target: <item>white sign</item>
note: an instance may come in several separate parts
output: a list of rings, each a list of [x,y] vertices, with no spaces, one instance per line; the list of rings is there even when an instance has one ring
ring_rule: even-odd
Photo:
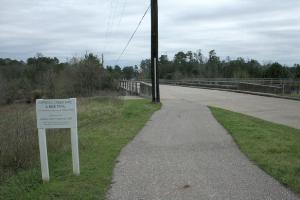
[[[77,128],[77,112],[76,99],[75,98],[71,99],[56,99],[46,100],[40,99],[36,100],[37,125],[38,129],[39,139],[40,157],[41,161],[42,179],[45,181],[50,181],[49,172],[47,151],[46,133],[46,129],[67,128],[71,129],[72,158],[73,160],[73,170],[74,174],[78,175],[80,174],[79,161],[78,139]]]
[[[48,129],[49,128],[72,128],[76,127],[77,118],[76,107],[76,99],[56,99],[52,100],[38,100],[36,101],[37,123],[38,128]]]

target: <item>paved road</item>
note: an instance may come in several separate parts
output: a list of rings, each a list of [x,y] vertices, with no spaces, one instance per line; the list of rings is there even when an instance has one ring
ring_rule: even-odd
[[[235,200],[289,200],[298,199],[295,195],[261,170],[243,155],[224,128],[216,122],[206,105],[228,106],[236,107],[255,114],[259,113],[253,109],[259,102],[266,103],[264,97],[258,97],[259,101],[255,104],[241,108],[237,105],[241,100],[254,101],[252,96],[221,92],[219,98],[218,91],[199,90],[195,89],[162,86],[163,107],[160,111],[156,112],[144,128],[133,141],[122,150],[115,169],[112,187],[107,196],[109,200]],[[270,99],[275,104],[282,101],[277,99]],[[227,99],[233,99],[232,103]],[[292,105],[297,103],[291,101]],[[260,115],[264,117],[269,115]]]
[[[220,107],[228,109],[234,111],[243,113],[264,119],[270,121],[283,124],[300,129],[300,101],[282,99],[252,95],[231,92],[212,90],[193,88],[170,86],[163,85],[161,88],[161,94],[163,99],[181,99],[202,104],[203,105],[208,105]]]

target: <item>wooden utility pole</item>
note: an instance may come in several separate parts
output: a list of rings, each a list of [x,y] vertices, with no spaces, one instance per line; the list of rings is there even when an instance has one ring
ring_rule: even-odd
[[[158,4],[157,0],[151,0],[151,69],[152,89],[152,101],[158,103],[160,102],[160,96],[159,81],[159,77],[158,58]]]

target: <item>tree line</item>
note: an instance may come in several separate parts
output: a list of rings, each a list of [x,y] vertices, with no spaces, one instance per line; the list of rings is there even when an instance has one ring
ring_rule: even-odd
[[[257,60],[240,58],[234,59],[229,58],[222,60],[216,54],[215,50],[210,50],[208,57],[205,57],[200,50],[196,52],[189,51],[185,53],[181,51],[175,54],[174,58],[170,60],[167,55],[162,55],[159,59],[159,75],[161,79],[172,79],[195,78],[300,78],[300,65],[296,64],[292,67],[285,66],[278,63],[277,62],[265,64],[260,64]],[[140,69],[141,67],[140,76],[142,78],[150,78],[150,59],[141,60]]]
[[[134,68],[126,68],[122,69],[118,66],[113,68],[105,68],[102,63],[102,61],[95,55],[90,53],[81,58],[73,58],[68,62],[60,62],[58,58],[54,57],[46,57],[41,54],[38,54],[34,57],[28,58],[25,62],[7,58],[0,58],[0,104],[6,104],[18,101],[25,102],[32,102],[38,98],[66,98],[84,96],[90,96],[95,95],[101,91],[109,91],[116,90],[118,85],[118,80],[122,78],[130,78],[128,74],[137,73]]]
[[[125,79],[129,80],[136,79],[150,79],[151,63],[149,58],[141,61],[140,66],[127,66],[122,68],[118,65],[114,66],[103,66],[103,62],[95,54],[89,53],[82,58],[73,58],[68,62],[60,62],[58,58],[54,57],[46,57],[40,54],[34,57],[29,58],[25,61],[20,61],[7,58],[0,58],[0,104],[11,103],[17,101],[33,102],[36,98],[59,98],[85,96],[91,96],[103,90],[117,90],[119,79]],[[169,59],[167,55],[161,55],[159,59],[159,78],[164,79],[203,78],[285,78],[295,79],[300,78],[300,64],[295,64],[292,68],[278,63],[261,64],[257,60],[240,58],[234,59],[229,58],[222,60],[217,55],[215,51],[211,50],[206,58],[200,51],[194,52],[190,51],[186,52],[181,51],[175,54],[173,58]]]

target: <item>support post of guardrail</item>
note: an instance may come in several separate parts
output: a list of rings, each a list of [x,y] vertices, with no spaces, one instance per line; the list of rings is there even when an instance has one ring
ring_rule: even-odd
[[[130,94],[130,81],[128,81],[128,90],[127,88],[128,91],[129,96]]]
[[[129,84],[129,94],[132,95],[132,81],[130,81]]]

